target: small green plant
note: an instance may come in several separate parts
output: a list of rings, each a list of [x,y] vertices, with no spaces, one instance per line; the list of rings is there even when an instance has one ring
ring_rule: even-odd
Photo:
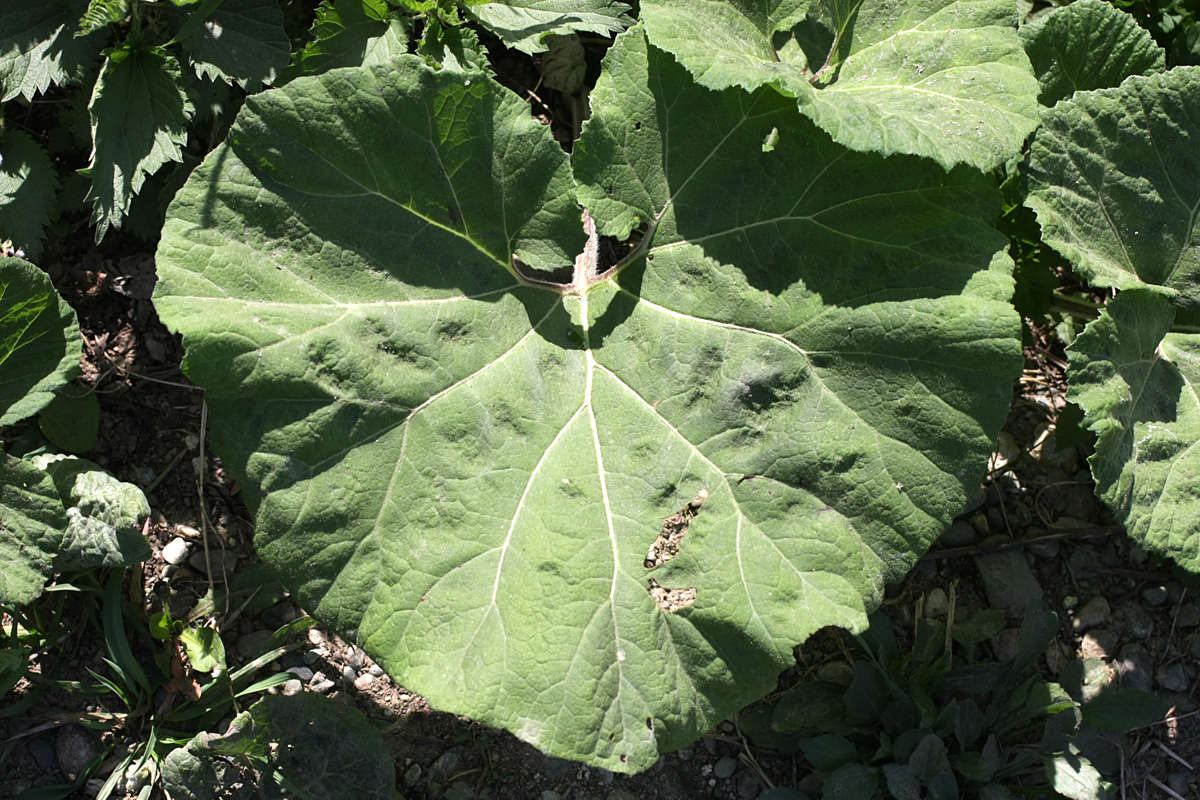
[[[848,685],[827,681],[804,682],[770,703],[752,707],[740,717],[741,730],[759,743],[803,754],[823,783],[824,797],[949,799],[980,798],[991,800],[1014,797],[1017,786],[1075,800],[1102,800],[1115,795],[1091,761],[1096,756],[1108,762],[1107,751],[1120,744],[1114,733],[1157,722],[1167,711],[1167,703],[1142,691],[1110,689],[1081,706],[1059,685],[1026,673],[1055,637],[1057,619],[1039,603],[1032,603],[1023,615],[1015,659],[1005,662],[971,660],[976,644],[998,633],[1004,624],[1003,613],[986,610],[958,628],[920,619],[910,653],[902,654],[891,621],[881,613],[873,614],[869,629],[853,639],[860,653]],[[959,643],[957,658],[951,642]]]

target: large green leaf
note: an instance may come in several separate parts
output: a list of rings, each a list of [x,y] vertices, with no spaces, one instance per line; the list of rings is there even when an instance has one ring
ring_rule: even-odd
[[[309,34],[311,41],[295,55],[293,64],[284,71],[280,84],[302,75],[324,72],[337,67],[371,65],[385,62],[408,51],[408,20],[390,9],[386,0],[324,0],[315,11],[315,20]]]
[[[263,83],[273,83],[277,72],[288,64],[290,52],[290,43],[284,28],[284,17],[278,0],[225,0],[212,14],[195,24],[186,24],[179,34],[179,43],[194,63],[197,74],[202,77],[217,78],[237,82],[248,91],[257,91]]]
[[[210,156],[175,199],[158,254],[160,315],[184,335],[189,375],[208,390],[214,445],[257,502],[258,552],[285,575],[304,606],[359,642],[394,675],[438,706],[508,728],[550,752],[624,771],[644,769],[773,687],[795,644],[824,624],[860,629],[886,578],[901,575],[949,523],[978,477],[1006,411],[1021,355],[1004,239],[991,228],[1000,197],[984,176],[917,158],[854,154],[833,143],[774,90],[710,92],[633,31],[610,52],[575,159],[579,194],[601,234],[623,236],[641,227],[643,243],[618,270],[596,264],[585,240],[567,158],[519,100],[479,72],[433,71],[413,56],[385,68],[333,71],[248,100],[226,146]]]
[[[63,505],[48,474],[24,461],[0,452],[0,562],[5,566],[0,571],[0,605],[19,605],[31,602],[42,593],[42,586],[52,571],[52,561],[66,524]]]
[[[10,425],[35,414],[51,402],[54,391],[78,373],[82,347],[75,313],[56,292],[48,276],[34,265],[16,258],[0,258],[0,425]]]
[[[766,84],[797,100],[802,111],[840,143],[854,150],[925,155],[948,168],[959,162],[990,170],[1018,154],[1025,138],[1037,125],[1036,80],[1015,31],[1015,8],[1011,0],[833,0],[810,4],[797,0],[774,0],[765,4],[736,0],[643,0],[640,12],[650,39],[655,45],[673,53],[701,84],[718,90],[737,85],[751,91]]]
[[[1197,224],[1200,187],[1200,67],[1178,67],[1162,74],[1130,77],[1115,88],[1077,93],[1074,98],[1043,112],[1043,123],[1032,143],[1027,204],[1036,211],[1046,242],[1066,256],[1093,285],[1119,287],[1151,286],[1172,295],[1177,326],[1194,330],[1200,327],[1200,239]]]
[[[1036,73],[1041,87],[1039,102],[1048,107],[1076,92],[1116,86],[1128,76],[1160,71],[1165,68],[1165,54],[1146,30],[1138,25],[1134,18],[1102,0],[1080,0],[1036,19],[1020,29],[1020,37]]]
[[[31,100],[48,89],[51,84],[60,85],[79,82],[84,78],[90,62],[97,55],[98,43],[96,36],[76,38],[80,19],[88,4],[87,0],[40,0],[36,3],[25,0],[0,0],[0,102],[6,102],[18,96]]]
[[[174,57],[158,49],[126,45],[110,52],[93,92],[89,108],[92,125],[93,149],[89,171],[92,182],[87,198],[94,206],[92,221],[96,227],[96,241],[102,240],[110,226],[119,228],[133,198],[141,189],[148,175],[170,161],[182,161],[181,147],[186,139],[186,124],[192,110],[181,83],[178,66]]]
[[[1145,289],[1129,289],[1112,300],[1101,317],[1087,327],[1070,348],[1069,397],[1084,409],[1086,422],[1099,436],[1090,462],[1098,493],[1126,525],[1131,536],[1153,550],[1166,554],[1191,571],[1200,571],[1200,461],[1195,446],[1200,437],[1200,334],[1168,333],[1176,314],[1169,299]]]
[[[548,35],[560,35],[576,32],[587,32],[605,36],[621,32],[634,22],[628,14],[630,6],[617,0],[507,0],[507,2],[467,3],[466,13],[477,20],[494,33],[508,46],[529,54],[545,51],[548,47],[544,40]]]

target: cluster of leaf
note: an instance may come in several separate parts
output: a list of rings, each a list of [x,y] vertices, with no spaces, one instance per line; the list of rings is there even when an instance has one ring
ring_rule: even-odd
[[[1125,290],[1071,349],[1071,392],[1101,435],[1093,465],[1099,490],[1139,539],[1190,569],[1199,568],[1195,470],[1185,463],[1200,432],[1191,376],[1197,255],[1199,72],[1167,62],[1148,32],[1108,3],[1086,0],[1021,21],[1008,0],[778,2],[764,7],[735,0],[643,0],[635,27],[617,36],[589,98],[590,117],[568,156],[487,71],[470,36],[454,37],[440,5],[413,55],[364,56],[365,65],[305,76],[248,100],[230,134],[175,197],[157,254],[159,315],[184,336],[190,378],[209,389],[215,446],[256,511],[257,546],[307,609],[362,645],[390,672],[440,706],[509,729],[552,753],[626,771],[644,768],[769,690],[800,640],[827,623],[861,631],[885,581],[898,579],[946,527],[977,482],[1007,410],[1022,358],[1008,241],[994,228],[1004,200],[1041,224],[1034,249],[1052,248],[1095,286]],[[486,4],[462,9],[482,21]]]
[[[954,641],[969,654],[1004,627],[1003,612],[988,610],[949,631],[944,624],[919,620],[910,652],[902,655],[891,622],[882,613],[873,614],[869,630],[854,639],[860,654],[848,684],[820,680],[800,684],[772,702],[754,706],[740,716],[740,727],[755,743],[788,752],[801,752],[821,781],[824,797],[905,798],[1005,800],[1016,796],[1011,787],[1078,800],[1113,796],[1095,762],[1109,768],[1117,750],[1124,746],[1123,731],[1156,722],[1167,711],[1167,703],[1143,691],[1105,687],[1079,703],[1065,687],[1025,674],[1055,638],[1057,617],[1034,600],[1024,613],[1014,659],[1002,662],[974,662],[951,656]],[[778,797],[804,800],[801,792]]]
[[[530,54],[544,50],[549,35],[580,31],[610,34],[630,25],[626,5],[609,0],[580,3],[557,0],[506,4],[431,0],[321,0],[312,29],[304,33],[291,31],[304,3],[292,0],[0,0],[0,104],[18,103],[28,106],[59,86],[68,92],[58,136],[48,143],[37,143],[14,119],[4,125],[4,105],[0,105],[0,240],[36,260],[49,230],[66,229],[53,223],[80,205],[89,208],[97,242],[127,222],[145,239],[156,238],[168,202],[198,159],[191,153],[207,149],[224,134],[245,93],[339,66],[375,63],[412,50],[411,34],[426,24],[439,29],[461,25],[466,17],[490,29],[506,43]],[[55,162],[76,147],[75,141],[87,142],[87,167],[65,175]]]

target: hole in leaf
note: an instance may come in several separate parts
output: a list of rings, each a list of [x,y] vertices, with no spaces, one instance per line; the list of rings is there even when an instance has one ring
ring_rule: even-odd
[[[661,586],[651,577],[648,581],[648,591],[655,602],[664,613],[673,613],[693,605],[696,599],[697,592],[694,587],[679,589],[668,589]]]
[[[688,532],[692,521],[708,497],[708,489],[700,489],[696,496],[679,511],[663,519],[662,530],[650,548],[644,561],[645,569],[653,569],[675,557],[679,551],[679,545]]]
[[[647,717],[646,720],[646,725],[648,729],[653,730],[653,718],[651,717]]]

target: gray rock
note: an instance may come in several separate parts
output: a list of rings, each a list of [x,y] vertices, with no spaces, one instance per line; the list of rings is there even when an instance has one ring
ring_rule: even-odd
[[[1026,529],[1025,534],[1028,538],[1025,546],[1027,551],[1032,554],[1035,558],[1043,560],[1051,560],[1057,557],[1061,549],[1061,539],[1046,537],[1045,529],[1030,527]]]
[[[949,609],[949,602],[946,593],[940,587],[936,587],[925,596],[924,615],[927,619],[941,619],[947,616]]]
[[[377,664],[373,664],[368,668],[368,673],[372,676],[377,678],[384,676],[384,669]]]
[[[299,694],[303,689],[303,683],[298,679],[294,678],[286,681],[283,685],[282,694],[285,696],[293,696]]]
[[[1200,625],[1200,611],[1194,603],[1181,603],[1177,608],[1175,614],[1174,623],[1178,629],[1183,630],[1194,628]]]
[[[981,486],[972,493],[963,509],[958,516],[965,517],[982,507],[987,500],[988,496],[986,487]]]
[[[752,800],[760,795],[761,789],[761,785],[756,777],[753,773],[746,771],[737,779],[736,786],[739,800]]]
[[[1097,628],[1090,631],[1083,636],[1080,647],[1080,655],[1085,658],[1109,658],[1116,648],[1118,643],[1118,637],[1116,633],[1104,628]]]
[[[1166,602],[1168,598],[1168,593],[1165,586],[1161,585],[1145,589],[1142,593],[1143,600],[1148,604],[1152,606],[1160,606]]]
[[[725,756],[718,760],[715,765],[713,771],[716,777],[720,779],[724,779],[731,778],[737,770],[738,763],[736,759],[728,756]]]
[[[345,682],[349,683],[353,683],[357,675],[353,667],[347,665],[342,668],[342,677]]]
[[[262,612],[261,617],[264,623],[273,628],[277,629],[300,617],[300,613],[291,602],[285,600],[278,603]]]
[[[976,512],[969,517],[968,521],[979,537],[984,538],[990,536],[990,528],[987,516],[982,512]]]
[[[310,683],[310,687],[314,692],[321,693],[326,692],[335,687],[335,682],[329,679],[321,672],[316,672],[313,677]]]
[[[169,542],[162,550],[162,557],[167,564],[178,566],[183,564],[186,560],[188,556],[190,548],[187,542],[180,537],[176,537]]]
[[[552,782],[556,782],[566,777],[575,764],[570,761],[555,757],[551,757],[548,762],[545,771],[545,775],[548,780]]]
[[[1116,664],[1120,677],[1120,685],[1124,688],[1136,689],[1149,692],[1151,688],[1151,673],[1153,664],[1151,655],[1145,647],[1136,643],[1125,644],[1120,650]]]
[[[1179,796],[1183,797],[1187,797],[1189,793],[1188,780],[1186,776],[1179,772],[1173,772],[1168,775],[1167,782],[1168,786]]]
[[[93,733],[77,725],[67,725],[60,729],[56,737],[55,748],[57,763],[60,770],[69,780],[74,780],[89,762],[103,750],[102,744]]]
[[[1042,588],[1020,552],[1014,548],[975,556],[974,560],[981,576],[990,606],[999,609],[1007,609],[1014,606],[1023,611],[1029,599],[1042,599]]]
[[[208,574],[208,562],[210,559],[214,578],[231,576],[235,570],[238,562],[238,556],[231,551],[215,548],[210,548],[207,561],[205,555],[202,550],[193,554],[188,562],[191,567],[202,573]]]
[[[693,757],[693,746],[689,746],[678,750],[675,754],[680,761],[687,762]]]
[[[1013,660],[1016,656],[1019,648],[1020,632],[1017,628],[1007,628],[999,632],[992,638],[991,642],[996,660],[1001,662]]]
[[[302,660],[307,665],[311,665],[315,663],[327,654],[326,648],[321,647],[314,647],[305,653]]]
[[[439,756],[428,769],[428,780],[430,784],[441,784],[456,773],[461,759],[462,747],[458,746],[450,749]]]
[[[369,673],[367,674],[360,675],[354,679],[354,686],[359,691],[366,691],[372,686],[374,679]]]
[[[298,679],[305,682],[310,681],[313,677],[313,671],[307,667],[290,667],[285,671],[295,674]]]
[[[406,769],[404,776],[404,782],[410,787],[414,787],[420,779],[422,774],[422,768],[420,764],[415,762]]]
[[[361,669],[365,662],[365,654],[363,650],[357,646],[353,646],[347,651],[346,661],[356,670]]]
[[[29,741],[27,745],[28,750],[38,768],[42,770],[50,770],[54,768],[56,755],[55,752],[55,746],[46,739],[36,738]]]
[[[272,635],[272,631],[258,630],[239,636],[235,643],[235,651],[244,659],[251,660],[263,654],[266,644]]]
[[[1077,547],[1071,554],[1068,560],[1072,571],[1077,580],[1090,580],[1102,575],[1105,571],[1098,558],[1092,551]]]
[[[1110,606],[1106,598],[1101,595],[1097,595],[1088,600],[1077,612],[1072,624],[1073,629],[1077,632],[1081,632],[1106,622],[1111,615]]]
[[[1125,602],[1115,612],[1114,617],[1119,617],[1122,626],[1127,635],[1136,639],[1147,639],[1153,631],[1153,617],[1140,605],[1133,602]]]
[[[1163,667],[1155,671],[1155,678],[1159,686],[1169,691],[1184,692],[1189,688],[1189,681],[1183,666],[1177,662]]]

